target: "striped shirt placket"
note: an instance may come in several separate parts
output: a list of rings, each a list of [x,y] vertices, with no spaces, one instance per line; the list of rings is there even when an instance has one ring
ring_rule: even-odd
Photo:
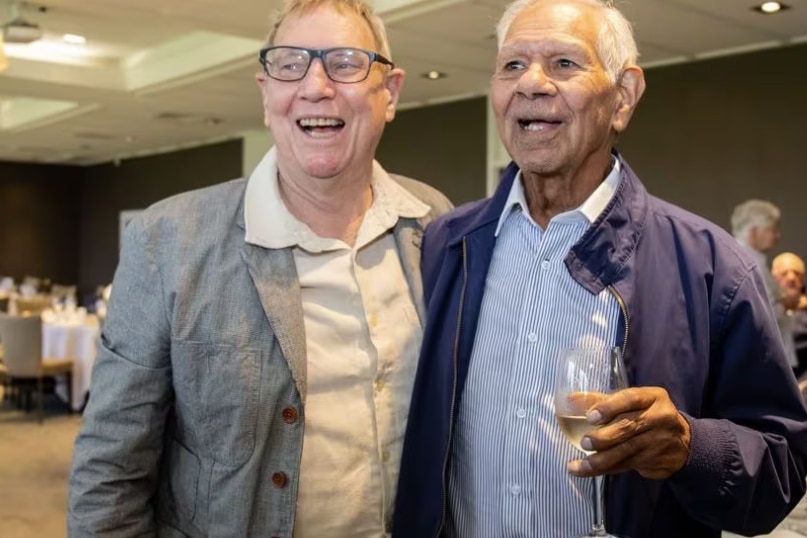
[[[454,420],[457,385],[458,359],[458,354],[463,310],[468,277],[467,260],[467,246],[466,237],[462,236],[462,259],[463,276],[458,309],[457,322],[453,354],[453,381],[451,401],[451,406],[449,418],[449,432],[445,455],[444,459],[442,481],[442,506],[441,521],[435,538],[439,538],[445,527],[448,498],[448,493],[446,481],[448,463],[451,449]]]

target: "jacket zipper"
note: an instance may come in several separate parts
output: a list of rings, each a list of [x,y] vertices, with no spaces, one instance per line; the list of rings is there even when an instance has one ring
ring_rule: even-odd
[[[629,317],[627,309],[623,299],[612,285],[611,285],[606,288],[616,300],[618,304],[623,317],[625,321],[625,332],[621,348],[622,353],[623,357],[625,352],[629,334]]]
[[[625,331],[621,348],[622,356],[624,362],[624,357],[630,330],[628,310],[623,299],[612,285],[608,285],[607,289],[616,300],[620,309],[622,315],[625,321]],[[609,492],[611,480],[607,477],[606,477],[603,494],[605,499],[609,499],[610,497]],[[607,507],[606,506],[603,514],[605,521],[607,521],[608,513]]]
[[[458,357],[458,352],[460,339],[461,325],[468,276],[467,261],[467,248],[466,237],[462,238],[462,262],[463,272],[461,293],[459,303],[455,341],[453,356],[453,380],[450,412],[449,419],[449,434],[444,459],[442,479],[442,505],[441,520],[435,538],[439,538],[444,529],[446,522],[446,518],[448,498],[446,479],[447,473],[447,467],[451,448],[453,433],[453,425],[457,387]]]

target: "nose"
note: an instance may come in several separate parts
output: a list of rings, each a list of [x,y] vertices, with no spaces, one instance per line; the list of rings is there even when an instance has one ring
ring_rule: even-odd
[[[524,72],[518,80],[517,91],[529,98],[534,98],[547,95],[555,95],[557,89],[552,79],[548,76],[546,71],[540,63],[532,63]]]
[[[314,57],[305,76],[300,82],[300,94],[305,98],[313,101],[331,97],[334,92],[334,82],[328,77],[321,59]]]

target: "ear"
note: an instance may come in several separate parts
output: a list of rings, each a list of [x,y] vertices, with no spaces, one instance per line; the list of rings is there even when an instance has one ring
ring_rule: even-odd
[[[386,76],[384,83],[385,88],[389,95],[389,100],[386,109],[386,121],[391,122],[394,118],[401,91],[405,77],[405,71],[400,68],[393,68]]]
[[[258,87],[261,93],[261,101],[263,106],[264,112],[264,123],[266,127],[270,128],[269,121],[269,116],[267,112],[268,108],[268,101],[269,97],[268,92],[266,85],[267,80],[267,76],[264,72],[260,71],[255,74],[255,80]]]
[[[612,121],[612,126],[617,133],[620,133],[626,129],[634,111],[645,90],[645,81],[643,72],[641,68],[637,66],[629,66],[623,72],[617,82],[618,96],[617,106]]]

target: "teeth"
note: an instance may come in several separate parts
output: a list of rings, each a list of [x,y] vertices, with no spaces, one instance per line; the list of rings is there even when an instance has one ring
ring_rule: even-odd
[[[551,122],[536,120],[519,120],[519,123],[523,129],[530,131],[539,131],[547,129],[551,125],[555,122]]]
[[[525,129],[529,131],[539,131],[545,129],[547,126],[547,124],[543,122],[530,122],[525,125]]]
[[[323,118],[305,118],[299,120],[300,126],[305,127],[336,127],[341,126],[345,123],[343,121],[335,119]]]

